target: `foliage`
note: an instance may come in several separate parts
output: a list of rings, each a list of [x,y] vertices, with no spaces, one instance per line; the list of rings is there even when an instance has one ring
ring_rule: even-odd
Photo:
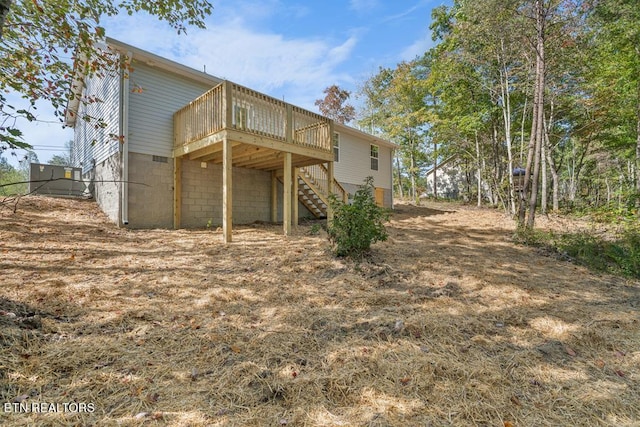
[[[15,168],[8,162],[6,158],[0,156],[0,197],[4,197],[19,194],[25,194],[28,188],[26,183],[24,183],[28,178],[28,172],[24,170]]]
[[[63,166],[72,166],[72,163],[70,158],[69,155],[60,155],[59,154],[52,156],[53,157],[49,160],[48,164],[52,165]]]
[[[325,98],[316,100],[315,104],[323,115],[342,124],[348,123],[355,118],[355,108],[347,102],[351,94],[350,92],[342,89],[336,85],[332,85],[324,89]]]
[[[309,232],[309,234],[314,236],[319,235],[320,232],[322,228],[319,224],[313,224],[310,229]]]
[[[368,79],[360,90],[360,96],[366,101],[360,124],[374,132],[380,132],[386,137],[400,145],[398,160],[399,177],[406,175],[410,183],[411,197],[417,201],[419,196],[420,177],[428,165],[427,149],[429,136],[428,125],[432,118],[436,98],[430,93],[427,79],[430,73],[431,63],[431,55],[425,55],[412,61],[399,63],[395,69],[380,68],[377,74]]]
[[[546,213],[549,198],[555,211],[564,206],[635,208],[636,219],[640,212],[640,50],[640,11],[635,0],[596,1],[592,0],[454,0],[450,6],[440,6],[433,9],[430,29],[437,44],[421,57],[392,68],[384,68],[364,83],[361,92],[365,100],[361,124],[400,144],[397,179],[401,190],[403,177],[410,179],[413,190],[421,185],[422,175],[432,160],[457,156],[464,179],[461,189],[469,199],[475,193],[479,203],[488,203],[514,213],[518,196],[510,173],[514,168],[527,166],[527,187],[522,206],[529,215],[528,226],[533,226],[537,206]],[[534,150],[527,155],[529,142]]]
[[[72,145],[73,141],[70,140],[65,143],[65,151],[61,154],[56,154],[47,162],[51,165],[66,166],[73,166],[72,151]]]
[[[106,30],[100,25],[101,17],[145,12],[164,20],[179,33],[185,32],[188,25],[204,28],[204,18],[211,13],[212,5],[206,0],[183,0],[161,1],[131,0],[3,0],[0,15],[0,94],[12,91],[22,95],[29,107],[23,108],[8,104],[6,97],[0,95],[0,147],[25,148],[30,147],[22,138],[22,133],[18,125],[19,120],[33,121],[38,119],[34,113],[36,100],[44,100],[52,105],[58,118],[62,121],[68,100],[73,97],[73,75],[91,76],[102,73],[116,65],[122,65],[106,49],[102,48]]]
[[[624,231],[612,237],[587,231],[557,234],[524,228],[519,229],[513,239],[518,243],[541,248],[546,251],[585,266],[594,270],[612,273],[640,279],[640,229],[636,227],[627,227]]]
[[[331,195],[330,206],[333,211],[333,218],[328,224],[328,237],[334,247],[334,253],[340,257],[349,256],[355,258],[360,258],[368,252],[373,243],[387,240],[387,233],[383,223],[389,220],[389,213],[383,208],[376,205],[373,193],[374,189],[372,177],[366,177],[364,185],[355,192],[352,203],[348,204],[338,199],[335,195]]]

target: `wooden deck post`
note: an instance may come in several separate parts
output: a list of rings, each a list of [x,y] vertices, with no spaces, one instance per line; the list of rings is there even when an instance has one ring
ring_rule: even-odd
[[[233,222],[232,209],[232,142],[225,137],[222,143],[223,145],[223,239],[224,243],[228,243],[232,241],[232,224]]]
[[[299,222],[298,215],[299,217],[298,206],[298,176],[299,170],[296,166],[293,169],[293,183],[292,196],[291,201],[293,210],[292,217],[294,227],[298,226]]]
[[[271,174],[271,222],[276,224],[277,220],[277,207],[278,209],[277,202],[277,171],[273,170]]]
[[[291,232],[292,198],[292,156],[290,152],[286,152],[284,158],[284,180],[283,203],[283,227],[285,236],[289,236]]]
[[[173,201],[173,223],[174,229],[179,229],[181,225],[181,191],[182,185],[181,181],[182,173],[182,157],[174,157],[173,186],[174,194]]]
[[[330,200],[330,196],[334,193],[334,163],[335,162],[331,161],[327,163],[327,178],[328,184],[327,188],[328,192],[328,200]],[[333,211],[330,205],[327,205],[327,221],[329,222],[333,220]]]

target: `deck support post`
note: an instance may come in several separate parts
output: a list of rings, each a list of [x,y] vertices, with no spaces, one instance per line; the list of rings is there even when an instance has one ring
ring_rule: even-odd
[[[173,184],[173,225],[174,229],[179,229],[181,225],[181,204],[182,200],[181,193],[182,185],[181,181],[182,175],[182,157],[174,157]]]
[[[277,201],[277,171],[273,170],[271,174],[271,220],[272,224],[277,222],[277,208],[278,210]]]
[[[299,221],[298,194],[298,184],[299,184],[298,180],[299,168],[295,167],[293,169],[293,181],[292,198],[291,200],[293,213],[292,214],[292,218],[293,226],[296,227],[299,225]]]
[[[224,243],[230,243],[232,240],[232,223],[233,221],[232,208],[232,146],[231,141],[225,138],[223,142],[223,210],[223,239]]]
[[[330,201],[330,197],[334,192],[334,163],[335,162],[331,161],[327,163],[327,179],[328,183],[327,187],[328,195],[328,201]],[[333,219],[333,211],[329,203],[327,206],[327,223],[331,222]]]
[[[287,236],[291,235],[292,220],[292,155],[290,152],[286,152],[284,158],[284,180],[283,203],[283,223],[284,235]]]

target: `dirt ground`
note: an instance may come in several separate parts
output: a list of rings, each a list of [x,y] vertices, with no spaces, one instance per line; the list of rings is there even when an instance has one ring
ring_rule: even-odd
[[[283,238],[280,226],[259,224],[235,228],[233,244],[223,245],[220,230],[124,230],[109,223],[93,202],[24,197],[16,213],[0,207],[0,426],[54,425],[289,426],[640,426],[640,282],[597,273],[511,242],[514,223],[501,212],[453,204],[399,205],[388,226],[389,241],[376,244],[371,259],[359,264],[332,257],[325,234],[312,235],[312,224],[300,226],[293,237]],[[575,227],[567,218],[540,219],[542,227]]]

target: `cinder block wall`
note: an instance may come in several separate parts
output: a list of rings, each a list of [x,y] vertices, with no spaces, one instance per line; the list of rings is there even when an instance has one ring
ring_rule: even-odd
[[[198,228],[205,227],[210,220],[212,226],[219,226],[222,222],[222,165],[208,163],[206,168],[201,168],[201,161],[192,161],[184,159],[182,165],[182,221],[181,226],[185,228]],[[232,186],[233,190],[233,224],[245,224],[257,221],[270,221],[270,204],[271,176],[270,172],[241,168],[233,168]]]
[[[173,228],[173,158],[155,158],[150,155],[129,152],[129,169],[128,228]],[[200,161],[192,161],[184,159],[182,165],[182,209],[181,228],[204,228],[210,222],[211,226],[220,226],[222,222],[222,165],[209,163],[202,169]],[[242,168],[233,168],[233,214],[234,224],[246,224],[258,221],[270,222],[271,218],[271,172]],[[101,207],[114,222],[118,223],[120,211],[119,183],[96,183],[95,197]],[[120,181],[117,154],[95,168],[96,180]],[[278,220],[282,222],[282,184],[278,183]],[[313,216],[299,203],[299,212],[300,218]]]
[[[164,157],[156,157],[154,162],[154,156],[130,152],[129,156],[128,185],[129,192],[128,203],[128,228],[173,228],[173,159]]]
[[[115,223],[119,223],[120,203],[120,160],[120,153],[116,153],[105,160],[95,165],[94,169],[88,173],[89,189],[98,204],[108,217]]]

